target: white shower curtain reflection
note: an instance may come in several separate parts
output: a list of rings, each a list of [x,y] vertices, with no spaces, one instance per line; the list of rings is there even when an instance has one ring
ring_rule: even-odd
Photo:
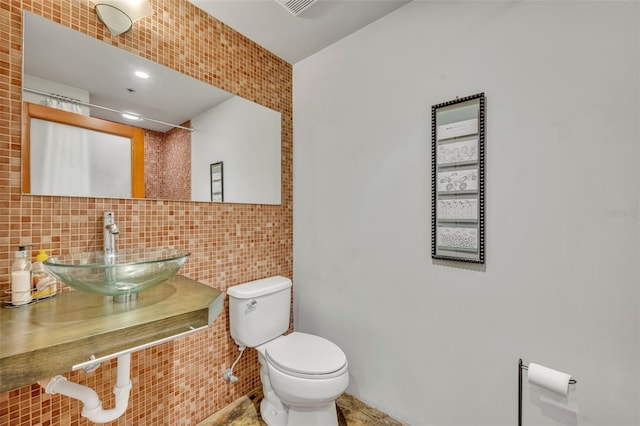
[[[32,133],[40,133],[46,142],[42,152],[32,152],[32,164],[40,164],[39,170],[31,169],[31,176],[32,192],[59,195],[90,196],[90,155],[88,135],[86,129],[40,120],[32,120]],[[81,106],[70,102],[66,102],[54,99],[47,99],[47,106],[75,113],[81,114]],[[35,157],[42,155],[42,161],[33,161]]]

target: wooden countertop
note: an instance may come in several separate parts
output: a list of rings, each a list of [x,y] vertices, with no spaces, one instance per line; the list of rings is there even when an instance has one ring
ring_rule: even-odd
[[[211,324],[223,309],[224,294],[215,289],[182,276],[176,276],[165,282],[138,294],[137,301],[125,303],[113,303],[103,296],[79,291],[63,292],[50,299],[18,308],[0,308],[0,392],[2,392],[71,371],[73,366],[88,361],[92,355],[98,358],[169,337]]]

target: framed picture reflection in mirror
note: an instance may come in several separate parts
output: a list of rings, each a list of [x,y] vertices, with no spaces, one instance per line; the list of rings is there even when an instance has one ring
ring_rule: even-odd
[[[216,202],[224,202],[223,189],[223,163],[221,160],[220,162],[212,163],[210,166],[211,195],[211,201]]]

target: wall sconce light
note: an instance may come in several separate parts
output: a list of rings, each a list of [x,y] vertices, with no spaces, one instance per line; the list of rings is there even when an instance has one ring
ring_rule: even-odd
[[[119,35],[130,30],[134,22],[142,18],[153,14],[153,10],[148,0],[95,0],[95,9],[98,17],[113,35]]]

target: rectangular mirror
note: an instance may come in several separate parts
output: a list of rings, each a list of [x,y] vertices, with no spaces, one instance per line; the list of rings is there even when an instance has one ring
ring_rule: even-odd
[[[224,202],[259,204],[281,204],[281,113],[262,106],[26,11],[24,15],[23,109],[23,194],[157,199],[170,200],[212,201],[210,164],[224,162]],[[108,130],[114,126],[128,127],[142,134],[142,143],[122,139],[123,135]],[[69,185],[75,180],[83,185]],[[123,170],[130,170],[124,178]]]

